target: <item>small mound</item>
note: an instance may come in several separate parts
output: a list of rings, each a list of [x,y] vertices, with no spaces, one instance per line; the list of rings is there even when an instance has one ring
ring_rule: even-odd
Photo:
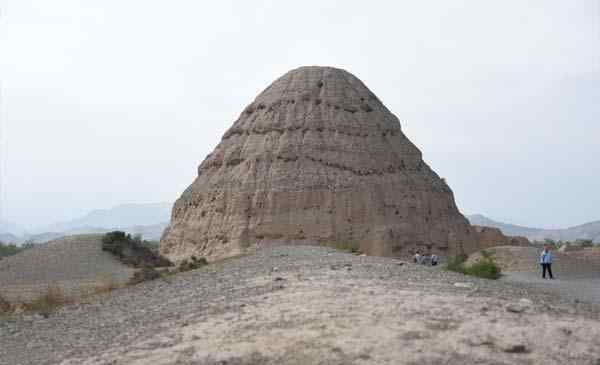
[[[0,261],[0,292],[2,296],[10,301],[24,301],[31,300],[47,290],[49,286],[57,286],[70,295],[77,295],[109,282],[115,285],[122,285],[128,282],[136,271],[120,262],[111,254],[102,250],[102,235],[76,235],[55,240],[41,246],[30,249]]]
[[[564,252],[567,256],[580,259],[589,261],[594,263],[600,265],[600,247],[576,247],[576,249],[566,249]]]

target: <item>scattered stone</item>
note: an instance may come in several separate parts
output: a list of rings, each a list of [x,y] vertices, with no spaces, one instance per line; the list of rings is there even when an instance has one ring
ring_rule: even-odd
[[[522,344],[513,344],[515,345],[511,345],[504,348],[503,349],[504,352],[518,354],[528,353],[530,352],[526,346]]]
[[[524,312],[532,306],[533,302],[530,300],[525,298],[521,298],[517,303],[510,303],[505,306],[506,311],[514,313],[520,313]]]
[[[228,365],[250,364],[247,352],[268,347],[277,355],[261,363],[328,363],[335,364],[379,362],[386,357],[390,363],[409,363],[506,364],[522,362],[553,364],[592,364],[598,356],[590,355],[600,335],[600,326],[595,308],[579,305],[577,316],[571,316],[564,310],[574,305],[535,288],[527,288],[502,281],[471,281],[479,289],[476,300],[465,297],[466,289],[453,286],[459,275],[442,270],[426,270],[416,265],[407,265],[401,270],[395,269],[395,260],[378,257],[349,260],[347,254],[337,252],[327,256],[327,249],[313,246],[282,246],[263,248],[255,254],[209,266],[205,269],[172,276],[169,283],[159,280],[119,290],[83,305],[69,305],[46,319],[31,320],[31,315],[0,318],[0,357],[3,363],[30,365],[49,363],[75,364],[144,363],[177,363],[179,355],[190,345],[195,349],[194,357],[179,357],[180,363],[202,362],[201,351],[218,346],[228,353]],[[504,310],[505,303],[533,306],[547,303],[556,308],[551,312],[532,311],[526,315],[515,315]],[[344,275],[330,271],[330,265],[342,270],[347,262],[352,264],[352,274]],[[442,358],[449,348],[462,355]],[[271,267],[278,267],[281,274],[266,275]],[[337,356],[329,350],[336,346],[343,350]],[[372,358],[362,361],[358,356],[363,352]],[[311,282],[294,280],[300,274]],[[244,360],[232,362],[235,355]],[[577,346],[564,345],[576,340]],[[302,344],[290,348],[289,343]]]
[[[457,282],[453,284],[454,287],[461,288],[465,288],[470,289],[474,287],[474,284],[469,282]]]
[[[526,306],[532,306],[534,302],[529,299],[525,298],[521,298],[519,301],[520,304]]]
[[[472,338],[468,338],[465,342],[469,345],[474,347],[483,346],[493,346],[494,344],[494,340],[489,336],[479,336]]]
[[[565,335],[569,336],[574,332],[571,329],[565,328],[561,328],[561,330]]]

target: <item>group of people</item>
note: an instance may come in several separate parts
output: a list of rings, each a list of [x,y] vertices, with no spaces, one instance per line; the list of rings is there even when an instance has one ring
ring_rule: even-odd
[[[433,254],[426,255],[428,254],[422,255],[418,250],[415,254],[413,259],[414,263],[434,266],[438,265],[438,259],[437,255]]]

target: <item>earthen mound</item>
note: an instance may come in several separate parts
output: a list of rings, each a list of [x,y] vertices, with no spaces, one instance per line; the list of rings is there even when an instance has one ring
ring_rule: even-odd
[[[499,246],[530,246],[531,242],[525,237],[521,236],[507,236],[502,233],[500,229],[493,227],[482,226],[474,225],[473,228],[476,233],[480,248]]]
[[[199,166],[197,178],[175,203],[170,224],[161,240],[161,254],[177,261],[193,255],[206,257],[211,260],[238,254],[249,248],[286,244],[333,245],[337,242],[358,242],[361,251],[371,255],[397,256],[409,254],[415,250],[432,251],[444,256],[478,249],[477,238],[465,217],[457,209],[451,189],[423,160],[420,150],[404,135],[399,121],[359,79],[344,70],[314,66],[292,70],[274,82],[246,107],[215,149]]]

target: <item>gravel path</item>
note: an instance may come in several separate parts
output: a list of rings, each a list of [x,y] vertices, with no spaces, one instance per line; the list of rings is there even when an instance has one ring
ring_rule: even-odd
[[[582,251],[566,254],[554,251],[554,261],[552,268],[555,280],[545,280],[541,278],[541,269],[539,263],[540,249],[535,247],[501,246],[485,250],[494,254],[495,259],[503,269],[502,281],[522,284],[554,295],[558,295],[567,300],[592,302],[600,304],[600,258]],[[470,263],[474,262],[480,257],[476,254],[469,258]]]
[[[554,280],[543,279],[538,275],[530,273],[518,272],[509,272],[501,279],[504,281],[517,283],[531,287],[547,293],[553,293],[574,302],[578,301],[591,302],[600,304],[600,278],[586,278],[572,279],[558,278]]]
[[[210,265],[202,269],[116,291],[89,304],[71,305],[46,318],[30,315],[0,319],[0,364],[308,364],[365,364],[369,363],[408,364],[426,363],[533,364],[600,364],[600,307],[584,302],[574,304],[571,300],[523,284],[472,278],[434,268],[419,266],[389,258],[355,256],[320,247],[278,247],[262,250],[255,254]]]

